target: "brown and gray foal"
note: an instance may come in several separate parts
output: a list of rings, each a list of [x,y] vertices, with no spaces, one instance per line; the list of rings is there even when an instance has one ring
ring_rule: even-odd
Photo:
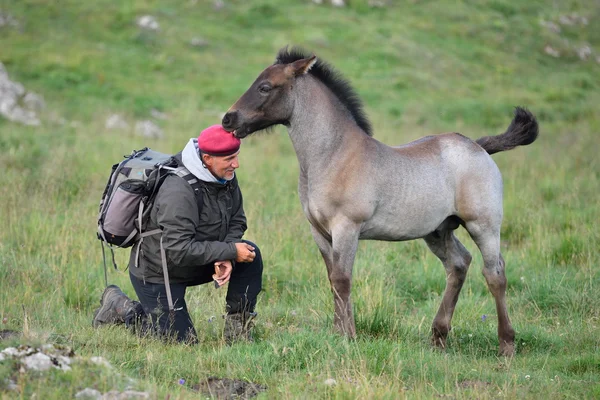
[[[506,132],[498,136],[484,137],[474,141],[457,133],[449,133],[426,137],[398,147],[390,147],[374,139],[360,101],[348,83],[327,64],[299,50],[285,48],[280,51],[274,64],[265,69],[251,86],[223,117],[222,126],[241,138],[276,124],[286,125],[300,165],[299,194],[304,212],[311,224],[311,231],[325,262],[334,297],[335,311],[334,323],[337,330],[351,337],[356,335],[351,299],[352,270],[359,239],[401,241],[423,238],[431,250],[442,262],[446,271],[447,283],[442,302],[432,325],[432,341],[436,346],[445,347],[453,313],[472,257],[452,232],[460,226],[464,226],[481,251],[484,261],[483,274],[496,303],[500,355],[514,355],[514,332],[508,315],[505,297],[506,289],[505,264],[500,252],[500,231],[503,213],[502,198],[503,187],[501,174],[490,154],[533,143],[538,133],[538,126],[533,114],[522,108],[516,108],[514,118]]]

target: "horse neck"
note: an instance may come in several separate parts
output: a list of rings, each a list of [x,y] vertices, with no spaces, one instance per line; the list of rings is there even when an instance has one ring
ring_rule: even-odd
[[[334,153],[343,147],[343,143],[353,135],[362,134],[348,111],[331,91],[319,81],[308,74],[302,79],[297,80],[294,90],[294,107],[288,129],[289,134],[300,164],[301,170],[306,171],[313,168],[320,169],[334,161]]]

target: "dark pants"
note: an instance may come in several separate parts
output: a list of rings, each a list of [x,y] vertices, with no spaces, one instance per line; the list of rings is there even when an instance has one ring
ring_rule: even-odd
[[[210,264],[198,268],[200,272],[196,280],[186,283],[171,283],[170,288],[175,310],[172,316],[169,312],[165,284],[145,282],[137,278],[130,273],[130,279],[138,297],[140,304],[136,305],[134,312],[127,316],[126,321],[127,326],[133,327],[137,333],[144,335],[157,333],[161,336],[191,343],[197,343],[197,335],[186,304],[185,295],[187,287],[213,282],[214,265]],[[254,243],[243,240],[255,248],[255,259],[250,263],[236,263],[231,274],[230,280],[227,284],[226,309],[228,314],[254,311],[258,294],[261,290],[263,265],[260,251]]]

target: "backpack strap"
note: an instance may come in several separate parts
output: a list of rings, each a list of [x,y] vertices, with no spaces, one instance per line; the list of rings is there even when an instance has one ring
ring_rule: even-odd
[[[187,181],[194,191],[198,208],[199,215],[203,207],[203,200],[202,191],[203,185],[200,180],[196,178],[196,176],[191,173],[185,166],[180,166],[172,172],[178,176]]]

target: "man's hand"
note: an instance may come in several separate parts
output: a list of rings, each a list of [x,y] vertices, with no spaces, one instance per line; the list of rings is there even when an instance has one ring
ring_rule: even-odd
[[[244,263],[252,262],[256,255],[254,251],[256,249],[252,246],[243,242],[239,243],[235,243],[237,254],[235,261],[238,262],[246,262]]]
[[[219,287],[223,286],[225,284],[230,280],[232,269],[232,264],[230,260],[220,261],[215,262],[215,274],[212,275],[213,279]]]

